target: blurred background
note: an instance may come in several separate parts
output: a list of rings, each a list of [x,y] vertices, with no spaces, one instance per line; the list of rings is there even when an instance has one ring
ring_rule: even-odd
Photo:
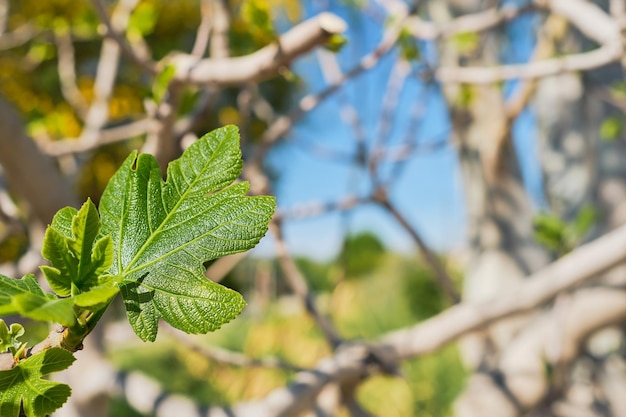
[[[213,334],[191,337],[164,326],[155,343],[144,344],[131,332],[121,303],[115,304],[69,370],[54,377],[72,385],[73,397],[55,416],[166,416],[181,415],[294,416],[626,416],[625,276],[619,264],[626,256],[622,235],[626,198],[624,44],[626,5],[623,0],[116,0],[0,0],[0,274],[13,277],[39,272],[42,233],[57,209],[91,199],[97,203],[106,183],[132,149],[153,153],[163,167],[205,132],[230,123],[240,127],[244,160],[243,180],[250,181],[252,194],[274,194],[279,205],[267,235],[253,251],[223,258],[208,265],[207,277],[242,293],[249,304],[241,316]],[[26,322],[31,345],[46,337],[48,325]],[[578,247],[596,243],[593,257]]]

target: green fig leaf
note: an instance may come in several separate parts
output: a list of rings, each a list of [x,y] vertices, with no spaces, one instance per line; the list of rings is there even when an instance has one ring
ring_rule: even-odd
[[[27,417],[45,417],[63,405],[71,393],[71,389],[66,385],[41,378],[50,373],[60,371],[69,367],[75,359],[69,351],[59,348],[50,348],[17,363],[15,367],[9,370],[0,371],[0,416],[7,417],[19,417],[21,407]]]
[[[142,340],[152,341],[157,337],[158,319],[162,318],[173,326],[188,333],[205,333],[216,329],[239,314],[245,305],[241,295],[209,280],[204,275],[206,262],[227,255],[251,249],[265,234],[275,207],[275,198],[263,196],[246,196],[249,187],[246,182],[232,184],[243,169],[237,127],[227,126],[209,133],[190,146],[180,158],[170,163],[167,170],[167,181],[163,182],[161,171],[154,157],[146,154],[131,154],[110,181],[102,196],[99,209],[102,221],[102,234],[110,236],[113,248],[113,264],[109,272],[112,276],[122,276],[120,288],[130,322],[134,330]]]

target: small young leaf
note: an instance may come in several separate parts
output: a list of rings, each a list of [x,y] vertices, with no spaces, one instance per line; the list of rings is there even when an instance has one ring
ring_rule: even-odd
[[[95,269],[92,263],[92,252],[93,246],[100,229],[100,222],[97,210],[92,201],[89,198],[74,217],[72,221],[72,235],[75,238],[68,240],[68,245],[71,251],[78,260],[78,269],[75,284],[81,286],[88,280],[93,277],[89,275]]]
[[[624,130],[624,123],[622,119],[618,117],[608,117],[603,120],[600,126],[599,133],[602,140],[609,141],[613,141],[619,138]]]
[[[0,315],[18,314],[35,320],[56,322],[66,326],[70,326],[75,323],[76,319],[73,310],[73,300],[69,298],[58,299],[54,295],[44,293],[33,275],[27,275],[21,280],[7,277],[0,275]]]
[[[137,5],[130,17],[127,27],[127,31],[129,32],[129,36],[135,37],[136,35],[145,36],[150,35],[153,31],[158,19],[159,12],[156,8],[155,5],[147,2],[142,2]]]
[[[78,210],[73,207],[64,207],[58,211],[55,215],[51,224],[51,227],[58,231],[63,236],[69,239],[73,238],[72,237],[72,222],[74,218],[77,214]]]
[[[93,287],[88,291],[72,297],[72,299],[75,305],[85,308],[106,305],[120,290],[117,282],[113,281],[101,285]]]
[[[18,296],[25,293],[30,293],[39,296],[46,297],[46,295],[38,284],[34,275],[29,274],[20,279],[10,278],[0,274],[0,316],[20,313],[16,306],[13,303],[14,297]]]
[[[599,215],[598,210],[590,205],[584,205],[578,212],[571,226],[573,234],[575,235],[575,238],[580,239],[584,237],[592,228],[598,220]]]
[[[63,370],[69,367],[75,359],[69,351],[59,348],[51,348],[21,361],[12,369],[0,372],[0,417],[18,417],[22,407],[27,417],[44,417],[63,405],[71,393],[71,389],[66,385],[42,379],[47,374]]]
[[[20,337],[24,335],[24,329],[22,325],[17,323],[12,323],[9,328],[4,321],[0,319],[0,353],[4,353],[9,349],[14,356],[18,350],[19,350],[23,343],[17,340]]]
[[[404,29],[400,34],[397,41],[400,51],[401,56],[408,61],[417,61],[421,58],[421,54],[417,40],[411,33]]]
[[[334,53],[338,53],[348,43],[348,39],[344,35],[335,33],[331,36],[324,45],[324,48]]]
[[[248,26],[247,29],[259,44],[266,44],[275,40],[277,36],[272,20],[270,6],[267,1],[252,0],[243,2],[240,15]]]
[[[162,181],[160,168],[153,156],[132,154],[110,181],[102,196],[100,207],[103,233],[110,235],[114,250],[114,261],[110,273],[123,278],[120,288],[131,324],[141,339],[153,341],[156,337],[158,321],[161,317],[174,326],[189,333],[205,333],[216,329],[239,314],[245,304],[241,295],[209,280],[204,276],[204,263],[212,259],[253,248],[264,235],[275,207],[275,200],[270,197],[247,197],[248,183],[231,184],[241,172],[242,164],[237,127],[229,126],[209,133],[189,147],[180,158],[168,166],[166,183]]]
[[[113,256],[112,247],[108,235],[97,240],[100,230],[100,221],[96,207],[89,199],[78,211],[69,207],[61,210],[55,216],[51,225],[47,228],[44,238],[42,254],[50,262],[52,266],[42,266],[41,270],[45,275],[52,289],[60,296],[66,296],[73,295],[72,289],[76,288],[80,292],[85,292],[98,283],[98,277],[111,267]]]
[[[154,80],[152,88],[152,92],[154,100],[158,103],[162,101],[165,96],[167,92],[168,87],[170,83],[176,74],[176,67],[173,65],[166,65],[162,71],[158,73]]]
[[[68,239],[51,226],[46,231],[44,238],[42,250],[42,256],[51,262],[52,266],[41,266],[40,269],[44,274],[51,288],[60,296],[68,296],[71,292],[71,287],[72,277],[77,275],[76,261],[72,256],[67,243]]]

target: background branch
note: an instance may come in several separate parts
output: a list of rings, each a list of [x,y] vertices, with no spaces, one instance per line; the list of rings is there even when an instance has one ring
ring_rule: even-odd
[[[626,226],[621,226],[597,239],[578,248],[529,277],[515,288],[510,289],[506,294],[499,294],[497,298],[485,303],[461,303],[448,309],[442,313],[413,327],[390,333],[381,339],[379,347],[391,349],[393,357],[403,359],[426,354],[470,332],[484,327],[513,315],[529,311],[553,299],[556,295],[603,273],[626,259]]]
[[[335,15],[328,13],[324,13],[297,25],[281,36],[276,43],[271,44],[247,56],[230,58],[211,58],[200,60],[195,56],[183,54],[179,54],[170,58],[167,63],[176,66],[176,80],[184,83],[200,85],[213,84],[225,86],[232,85],[240,85],[249,82],[257,82],[276,75],[281,67],[288,65],[293,60],[328,40],[333,35],[342,33],[346,28],[345,22]]]

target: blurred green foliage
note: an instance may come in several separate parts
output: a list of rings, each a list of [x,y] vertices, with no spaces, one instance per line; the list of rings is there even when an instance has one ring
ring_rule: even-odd
[[[534,234],[535,240],[552,252],[557,256],[561,256],[571,251],[579,245],[598,221],[598,214],[597,210],[590,206],[583,206],[576,214],[572,220],[568,222],[555,213],[545,212],[537,214],[533,220]]]
[[[338,280],[341,276],[333,262],[318,262],[301,257],[297,262],[310,285],[320,292],[316,300],[324,313],[330,316],[342,335],[348,339],[374,339],[388,331],[416,323],[434,315],[448,307],[445,295],[434,283],[433,274],[424,266],[415,264],[415,260],[381,250],[381,244],[372,244],[375,236],[367,234],[357,239],[358,235],[351,238],[351,251],[375,249],[377,262],[363,269],[360,278]],[[264,259],[248,259],[238,266],[229,278],[245,293],[249,305],[241,317],[225,326],[218,332],[198,337],[199,342],[208,346],[218,346],[243,353],[252,358],[276,357],[299,367],[311,367],[332,353],[319,329],[303,309],[301,303],[290,295],[281,282],[283,278],[275,261]],[[190,395],[203,404],[215,403],[230,404],[243,400],[258,398],[289,382],[295,372],[275,369],[243,369],[221,364],[179,347],[172,340],[158,340],[154,346],[135,343],[124,349],[112,353],[112,359],[124,370],[139,369],[158,379],[172,392]],[[456,347],[450,346],[434,354],[408,361],[401,367],[404,377],[376,376],[362,385],[358,392],[359,401],[374,415],[406,417],[413,416],[441,417],[451,415],[451,403],[463,386],[465,374]],[[271,300],[259,298],[257,281],[270,276]],[[116,403],[114,416],[123,416],[120,403]],[[362,254],[349,252],[359,260]]]
[[[418,61],[421,57],[421,52],[417,41],[413,35],[409,32],[407,30],[403,30],[400,34],[397,42],[400,49],[401,54],[404,59],[408,61]]]
[[[624,122],[623,117],[611,116],[604,119],[601,124],[599,130],[600,137],[604,140],[609,141],[613,141],[619,138],[623,134],[624,128]]]
[[[0,263],[8,262],[17,259],[27,251],[29,243],[28,237],[25,231],[21,230],[4,230],[8,228],[0,222],[0,236],[3,236],[0,240]]]
[[[13,103],[22,114],[29,134],[37,141],[71,140],[80,136],[84,123],[84,116],[66,100],[60,79],[58,61],[60,56],[55,37],[67,35],[71,37],[77,88],[87,106],[94,101],[96,76],[103,40],[101,23],[91,3],[78,0],[10,0],[7,21],[7,32],[29,28],[33,35],[23,43],[0,53],[0,93]],[[153,60],[160,60],[175,51],[189,52],[194,42],[196,30],[200,22],[200,2],[196,0],[141,0],[131,14],[126,33],[128,40],[149,52]],[[280,18],[293,23],[301,19],[301,3],[295,0],[231,0],[227,2],[232,21],[229,34],[231,56],[237,56],[252,52],[274,40],[276,36],[274,22]],[[144,100],[161,101],[165,95],[173,74],[173,68],[167,66],[154,78],[141,72],[137,66],[122,56],[108,107],[109,120],[107,128],[145,117]],[[97,201],[110,176],[132,148],[139,148],[146,137],[142,135],[126,142],[102,147],[79,160],[79,174],[75,177],[81,199],[89,197]],[[238,100],[241,88],[224,89],[215,100],[214,107],[203,118],[195,133],[199,135],[229,123],[239,123],[243,119],[239,113]],[[257,92],[278,112],[285,111],[300,81],[296,78],[277,77],[259,84]],[[23,237],[12,234],[0,240],[0,261],[15,259],[24,252]],[[180,111],[181,116],[193,113],[201,99],[198,88],[184,89]],[[266,123],[252,114],[247,114],[249,127],[246,131],[246,140],[254,141],[265,131]],[[108,14],[112,14],[117,3],[108,2]]]
[[[324,46],[326,49],[332,52],[337,53],[343,49],[343,47],[347,45],[348,39],[344,35],[340,34],[333,34],[329,39]]]
[[[374,269],[379,265],[385,250],[384,246],[377,236],[369,232],[362,232],[354,235],[350,235],[345,238],[341,254],[338,261],[344,265],[346,279],[355,279],[361,277]]]

